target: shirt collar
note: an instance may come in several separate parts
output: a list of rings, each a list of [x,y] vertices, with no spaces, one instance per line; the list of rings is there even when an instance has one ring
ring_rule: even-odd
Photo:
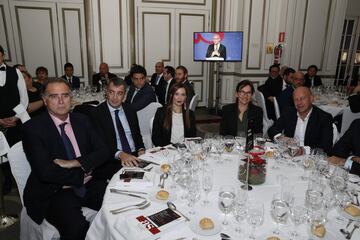
[[[303,121],[305,122],[308,121],[309,118],[312,112],[313,108],[312,107]],[[297,115],[299,119],[300,117],[301,121],[302,119],[297,111]]]
[[[118,108],[116,108],[112,107],[107,101],[107,105],[110,112],[114,112],[116,110],[120,110],[118,111],[123,112],[123,108],[122,105]]]
[[[5,67],[6,70],[7,65],[6,67],[5,63],[2,63],[0,66],[1,67]]]
[[[63,120],[62,120],[57,117],[51,113],[49,111],[49,114],[54,123],[57,127],[61,124],[66,123],[70,124],[70,115],[69,113],[67,117],[64,122]]]

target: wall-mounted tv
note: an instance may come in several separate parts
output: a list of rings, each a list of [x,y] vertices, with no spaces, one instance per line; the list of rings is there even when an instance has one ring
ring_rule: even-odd
[[[194,32],[193,37],[194,44],[194,48],[193,55],[194,61],[224,61],[237,62],[242,61],[243,32],[237,31],[233,31],[229,32]]]

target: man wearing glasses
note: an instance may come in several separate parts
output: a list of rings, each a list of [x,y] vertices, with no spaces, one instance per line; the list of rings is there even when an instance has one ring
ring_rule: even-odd
[[[98,211],[101,206],[106,186],[106,181],[92,178],[92,171],[105,162],[109,155],[105,145],[98,136],[89,120],[83,115],[76,113],[70,113],[72,96],[69,83],[63,79],[53,79],[45,82],[43,93],[43,100],[48,110],[25,123],[23,129],[23,147],[31,167],[31,172],[24,190],[24,203],[28,214],[37,224],[41,224],[44,218],[58,229],[61,239],[85,239],[89,225],[82,213],[81,207],[85,206]]]
[[[206,55],[206,58],[216,57],[223,58],[225,61],[226,59],[226,48],[223,44],[219,43],[221,42],[221,38],[219,34],[215,33],[213,37],[213,44],[210,44],[208,47]]]

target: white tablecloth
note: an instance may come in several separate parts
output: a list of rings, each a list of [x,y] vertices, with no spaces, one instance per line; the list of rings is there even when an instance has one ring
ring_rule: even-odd
[[[346,105],[341,106],[337,105],[325,104],[327,105],[317,105],[320,109],[324,110],[324,111],[329,113],[334,117],[338,115],[342,114],[342,113],[346,107]]]
[[[120,173],[115,174],[110,182],[105,194],[103,205],[91,225],[86,238],[88,240],[113,240],[128,239],[117,230],[123,227],[127,217],[131,215],[150,212],[157,208],[166,208],[166,205],[154,203],[148,208],[144,210],[135,210],[116,215],[111,214],[109,210],[118,208],[126,203],[133,203],[140,200],[130,197],[109,192],[109,188],[114,187]],[[307,182],[300,181],[299,177],[304,171],[297,167],[291,167],[283,164],[280,169],[272,169],[273,160],[268,160],[266,181],[263,185],[253,186],[253,191],[249,191],[249,198],[258,200],[263,202],[265,215],[264,220],[264,224],[256,229],[256,236],[260,239],[265,239],[276,226],[270,215],[270,206],[273,194],[279,191],[280,187],[277,183],[278,175],[283,175],[289,178],[290,182],[293,184],[296,198],[304,199],[307,186]],[[204,193],[196,206],[196,212],[207,211],[218,215],[220,223],[224,216],[220,211],[218,207],[218,193],[221,185],[232,185],[238,187],[242,184],[237,180],[238,159],[238,154],[223,156],[231,160],[225,160],[223,164],[215,163],[211,158],[209,161],[214,170],[214,186],[212,191],[209,195],[211,205],[206,208],[201,206],[201,202],[204,198]],[[161,237],[161,239],[173,240],[183,237],[192,240],[214,239],[219,240],[221,235],[217,234],[212,236],[201,236],[192,232],[188,222],[183,222],[172,231]],[[247,239],[249,233],[251,228],[245,221],[241,223],[242,236],[239,236],[234,230],[237,225],[237,223],[231,214],[228,217],[231,223],[220,231],[228,234],[234,239]],[[339,231],[347,222],[339,223],[335,221],[336,210],[329,213],[330,219],[326,226],[328,233],[324,239],[344,239]],[[186,202],[182,201],[179,195],[175,203],[180,211],[191,217],[188,213],[189,209]],[[298,230],[304,237],[300,239],[307,239],[308,225],[302,224]],[[292,223],[288,218],[288,224],[280,228],[283,232],[288,233],[292,228]],[[352,239],[360,239],[360,230],[356,231]],[[155,181],[157,185],[160,177],[156,176]],[[168,179],[165,186],[171,183],[172,180]],[[282,239],[288,239],[287,237]]]

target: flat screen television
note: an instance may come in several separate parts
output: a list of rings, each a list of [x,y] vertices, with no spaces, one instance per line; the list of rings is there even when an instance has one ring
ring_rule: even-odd
[[[225,32],[194,32],[193,36],[194,46],[193,53],[193,57],[194,61],[212,61],[241,62],[242,60],[243,32],[239,31],[229,31]]]

